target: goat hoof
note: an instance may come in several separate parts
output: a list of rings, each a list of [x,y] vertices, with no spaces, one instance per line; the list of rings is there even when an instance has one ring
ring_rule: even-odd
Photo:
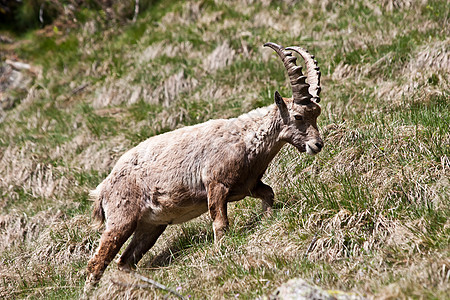
[[[133,271],[134,269],[133,267],[127,264],[119,264],[118,267],[119,270],[123,272],[129,273]]]
[[[89,297],[99,282],[98,278],[97,280],[91,273],[86,280],[83,292],[81,299],[89,299]]]

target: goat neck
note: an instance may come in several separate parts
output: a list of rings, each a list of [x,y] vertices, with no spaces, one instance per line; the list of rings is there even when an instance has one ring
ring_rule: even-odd
[[[265,107],[256,109],[240,116],[232,121],[239,123],[239,125],[243,130],[242,134],[249,154],[248,155],[249,162],[256,161],[263,166],[267,166],[285,143],[285,142],[279,139],[279,135],[282,122],[276,105],[272,105]]]

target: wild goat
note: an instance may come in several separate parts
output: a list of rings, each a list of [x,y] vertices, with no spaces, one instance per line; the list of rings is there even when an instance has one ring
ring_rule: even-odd
[[[264,44],[273,49],[282,60],[288,73],[293,94],[293,98],[283,98],[275,91],[275,105],[258,109],[233,119],[210,120],[202,124],[182,128],[147,139],[123,155],[118,161],[109,176],[91,193],[95,201],[93,215],[100,223],[105,222],[106,227],[101,237],[99,247],[87,266],[87,283],[91,285],[97,283],[104,271],[126,241],[134,233],[132,240],[118,261],[119,269],[127,269],[134,267],[148,250],[152,247],[168,225],[186,222],[208,211],[212,219],[215,243],[220,240],[229,224],[227,214],[227,203],[240,200],[247,196],[261,198],[264,213],[271,215],[274,196],[272,188],[261,181],[263,175],[272,159],[287,142],[293,145],[300,151],[313,155],[321,151],[323,144],[316,122],[321,110],[319,105],[320,73],[313,56],[300,47],[284,48],[274,43]],[[296,58],[289,50],[297,52],[305,61],[307,77],[303,75],[301,66],[296,65]]]

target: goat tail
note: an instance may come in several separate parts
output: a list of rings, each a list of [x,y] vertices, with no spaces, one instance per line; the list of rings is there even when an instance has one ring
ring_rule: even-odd
[[[101,229],[100,228],[105,220],[105,216],[103,207],[102,202],[102,198],[100,195],[100,191],[98,187],[97,189],[93,190],[90,191],[89,195],[91,200],[94,201],[94,204],[92,216],[94,220],[93,228],[97,229]]]

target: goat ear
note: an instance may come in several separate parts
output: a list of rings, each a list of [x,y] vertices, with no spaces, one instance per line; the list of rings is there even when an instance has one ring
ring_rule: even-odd
[[[289,118],[289,114],[288,109],[286,104],[281,96],[277,90],[275,93],[275,102],[279,110],[284,123],[286,124],[288,122]]]

